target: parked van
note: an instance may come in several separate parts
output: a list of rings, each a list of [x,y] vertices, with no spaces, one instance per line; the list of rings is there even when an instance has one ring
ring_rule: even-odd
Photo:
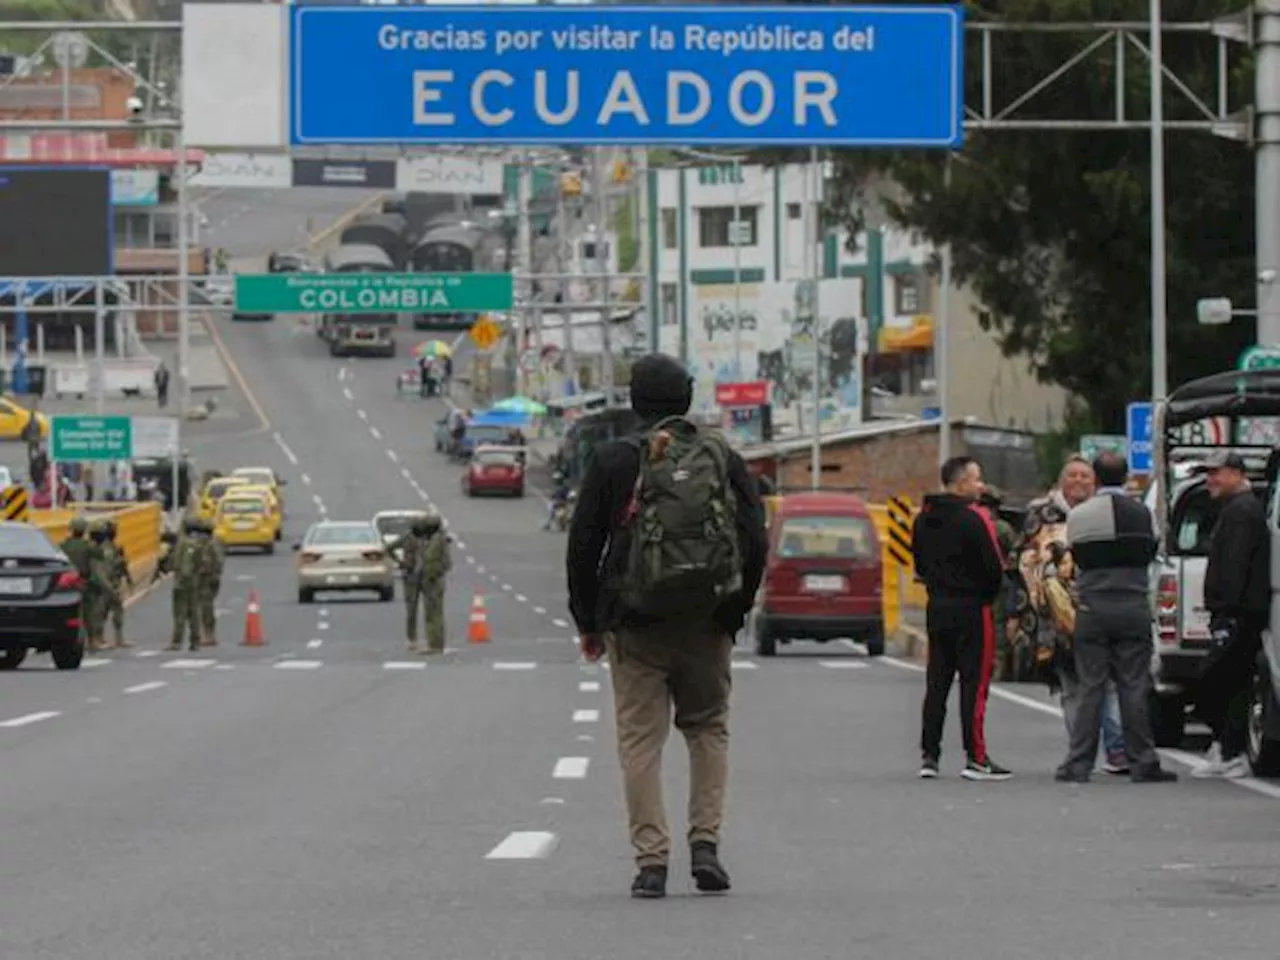
[[[860,497],[847,493],[817,491],[784,495],[778,500],[770,518],[768,555],[765,573],[752,616],[752,627],[757,655],[775,656],[778,643],[787,644],[794,640],[812,640],[820,643],[846,638],[864,642],[871,657],[884,653],[882,548],[867,506]]]

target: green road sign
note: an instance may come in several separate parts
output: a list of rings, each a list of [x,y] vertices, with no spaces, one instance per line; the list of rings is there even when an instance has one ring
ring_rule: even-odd
[[[334,274],[293,274],[237,275],[235,279],[235,310],[246,313],[439,314],[511,310],[513,303],[513,282],[510,274],[484,273],[454,274],[444,273],[400,274],[338,273]]]
[[[133,443],[131,418],[124,416],[95,417],[55,415],[51,419],[51,460],[57,462],[131,460]]]
[[[1246,349],[1241,355],[1237,364],[1237,368],[1243,371],[1269,369],[1280,369],[1280,347],[1274,346],[1255,345]]]
[[[1080,452],[1087,459],[1091,461],[1104,452],[1116,453],[1122,456],[1127,456],[1128,448],[1128,441],[1126,435],[1083,435],[1080,441]]]

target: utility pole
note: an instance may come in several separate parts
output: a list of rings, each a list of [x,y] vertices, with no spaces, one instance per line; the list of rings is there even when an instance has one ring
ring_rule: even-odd
[[[950,378],[950,312],[952,277],[952,246],[948,243],[943,246],[941,253],[941,273],[937,323],[934,335],[936,375],[936,387],[939,398],[939,466],[952,456],[952,436],[950,390],[949,386]],[[946,192],[950,191],[952,175],[952,158],[949,152],[945,160],[944,184]]]
[[[557,269],[563,275],[567,273],[569,265],[566,251],[569,230],[567,210],[563,186],[563,177],[556,185],[556,207],[555,240]],[[563,335],[563,364],[570,383],[576,394],[578,379],[578,370],[574,347],[572,312],[560,313]],[[570,304],[569,286],[563,278],[555,284],[555,294],[565,306]]]
[[[1150,0],[1149,12],[1151,25],[1150,48],[1151,122],[1150,126],[1151,234],[1151,329],[1152,357],[1152,400],[1159,403],[1167,396],[1167,320],[1166,301],[1167,293],[1165,236],[1166,230],[1165,207],[1164,132],[1162,32],[1161,0]]]
[[[595,148],[591,150],[593,218],[595,225],[595,244],[594,249],[596,265],[601,287],[601,311],[602,388],[606,396],[606,407],[611,408],[614,402],[614,360],[612,352],[611,334],[610,273],[608,260],[604,255],[608,223],[605,187],[603,148]]]
[[[641,295],[650,342],[647,351],[655,353],[658,349],[658,332],[657,305],[653,301],[651,286],[654,268],[654,252],[651,247],[649,209],[651,200],[650,194],[648,150],[641,148],[633,152],[638,161],[632,165],[639,185],[636,202],[638,206],[637,222],[639,255],[635,271],[644,274]]]
[[[516,348],[516,374],[517,394],[527,397],[529,385],[524,363],[527,335],[528,308],[533,299],[530,276],[533,272],[531,224],[529,214],[529,207],[532,199],[533,173],[531,151],[523,150],[518,155],[518,178],[515,205],[518,258],[517,262],[522,282],[515,287],[523,293],[523,297],[514,305],[518,319],[515,327],[517,339]]]
[[[811,146],[806,180],[812,183],[812,199],[810,219],[812,230],[807,230],[806,247],[810,252],[809,264],[811,268],[812,296],[812,331],[814,346],[813,398],[814,402],[813,429],[811,448],[811,483],[813,491],[821,489],[821,462],[822,456],[821,433],[822,377],[821,313],[820,284],[823,266],[819,243],[822,225],[821,208],[823,201],[823,172],[818,148]]]
[[[732,170],[734,179],[733,190],[733,222],[730,238],[733,245],[734,279],[734,367],[736,380],[741,381],[744,375],[742,356],[741,259],[742,238],[740,233],[741,223],[741,193],[742,167],[740,159],[735,159]]]
[[[1254,29],[1255,45],[1256,235],[1257,309],[1257,343],[1267,345],[1280,344],[1280,284],[1274,279],[1280,272],[1280,0],[1256,0]]]

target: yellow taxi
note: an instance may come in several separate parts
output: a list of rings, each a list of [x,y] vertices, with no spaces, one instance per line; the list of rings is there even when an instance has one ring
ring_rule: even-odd
[[[276,525],[276,541],[281,540],[284,517],[283,507],[277,494],[273,488],[256,484],[239,484],[230,487],[224,497],[256,496],[265,499],[270,513]]]
[[[17,403],[10,396],[0,397],[0,439],[9,440],[16,440],[21,438],[23,431],[32,415],[31,411]],[[41,438],[48,437],[50,426],[48,417],[38,411],[35,415],[40,431]]]
[[[236,488],[221,498],[216,509],[214,524],[214,536],[226,547],[256,547],[273,554],[275,542],[280,538],[280,522],[267,493],[260,491],[252,491]]]
[[[256,467],[252,466],[237,468],[231,472],[230,477],[243,477],[256,486],[264,486],[270,488],[282,511],[284,507],[284,498],[281,488],[286,485],[286,481],[279,477],[270,467]]]
[[[206,483],[201,492],[197,511],[199,518],[211,523],[215,521],[218,506],[220,502],[232,487],[243,487],[251,485],[246,478],[238,477],[223,476],[212,478]]]

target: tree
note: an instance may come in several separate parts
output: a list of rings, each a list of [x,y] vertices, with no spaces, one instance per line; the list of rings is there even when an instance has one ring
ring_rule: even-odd
[[[843,222],[853,238],[862,227],[867,190],[887,176],[902,189],[886,204],[891,219],[939,244],[952,244],[954,279],[970,285],[988,309],[979,319],[1007,355],[1025,355],[1041,380],[1061,385],[1087,403],[1094,427],[1122,433],[1124,405],[1150,396],[1150,157],[1148,132],[997,132],[972,132],[951,164],[951,188],[944,186],[945,156],[938,152],[843,151],[833,155],[835,174],[829,215]],[[1195,302],[1203,296],[1228,296],[1243,306],[1254,302],[1254,180],[1252,152],[1244,145],[1196,132],[1167,132],[1166,150],[1169,352],[1171,385],[1229,367],[1252,338],[1252,326],[1243,321],[1224,327],[1201,327],[1196,323]],[[1018,34],[998,39],[994,88],[1007,99],[1027,89],[1085,45],[1080,34]],[[970,4],[970,17],[1018,21],[1144,21],[1148,0],[986,0]],[[1112,55],[1098,52],[1034,101],[1035,117],[1104,117],[1114,100]],[[1211,103],[1216,70],[1215,45],[1201,36],[1165,34],[1165,65]],[[1150,100],[1145,57],[1128,57],[1126,105],[1130,117],[1147,117]],[[1236,11],[1237,0],[1185,0],[1177,5],[1180,19],[1201,21]],[[1252,64],[1243,56],[1231,75],[1233,105],[1249,101]],[[977,43],[970,42],[966,74],[970,103],[980,102],[981,69]],[[1165,112],[1169,120],[1198,118],[1182,95],[1166,83]]]

